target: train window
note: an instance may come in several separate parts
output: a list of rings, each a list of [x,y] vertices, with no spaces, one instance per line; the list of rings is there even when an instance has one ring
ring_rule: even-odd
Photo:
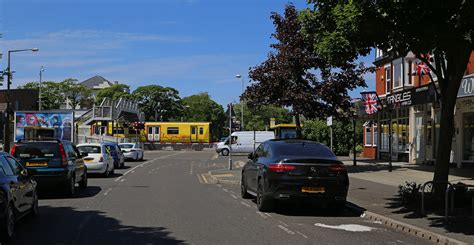
[[[168,127],[167,130],[167,134],[179,134],[179,128],[177,127]]]
[[[148,134],[153,134],[153,127],[148,127]]]
[[[191,134],[196,134],[196,127],[191,127]]]
[[[202,135],[203,135],[203,128],[201,126],[199,129],[199,134]]]

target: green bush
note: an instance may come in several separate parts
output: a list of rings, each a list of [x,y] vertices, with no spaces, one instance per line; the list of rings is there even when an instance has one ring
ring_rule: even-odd
[[[409,204],[415,202],[419,192],[421,185],[416,183],[417,182],[405,182],[405,184],[399,186],[398,194],[400,198],[402,203],[407,204]]]

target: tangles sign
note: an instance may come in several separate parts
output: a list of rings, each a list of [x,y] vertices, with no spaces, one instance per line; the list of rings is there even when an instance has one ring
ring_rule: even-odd
[[[430,84],[415,88],[410,89],[388,95],[385,99],[386,104],[391,107],[406,106],[416,105],[421,104],[431,103],[436,101],[437,97],[436,88],[435,90],[434,84],[430,83]]]
[[[473,96],[474,94],[474,74],[472,74],[467,76],[466,76],[462,79],[459,90],[458,91],[458,98],[460,97],[464,97]]]

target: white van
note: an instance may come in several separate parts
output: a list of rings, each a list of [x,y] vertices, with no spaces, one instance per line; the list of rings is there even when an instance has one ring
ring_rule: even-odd
[[[262,142],[276,138],[273,131],[239,131],[231,133],[232,139],[232,153],[250,153],[254,151],[254,149],[258,147]],[[226,156],[230,153],[229,144],[229,136],[226,140],[217,144],[216,149],[217,153],[221,153],[222,155]]]

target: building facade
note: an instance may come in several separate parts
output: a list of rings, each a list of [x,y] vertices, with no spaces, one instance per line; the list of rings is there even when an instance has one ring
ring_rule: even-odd
[[[363,156],[375,159],[401,161],[422,164],[435,163],[437,140],[439,135],[440,115],[440,108],[436,86],[436,77],[432,72],[433,82],[428,75],[413,75],[419,61],[411,52],[404,57],[393,57],[377,49],[374,63],[376,67],[376,91],[380,99],[387,107],[377,113],[364,124],[364,143]],[[451,154],[451,161],[459,167],[474,165],[474,52],[473,52],[458,94],[455,117],[455,137],[453,137],[453,148]],[[390,135],[391,139],[392,155],[389,154],[390,150]]]

